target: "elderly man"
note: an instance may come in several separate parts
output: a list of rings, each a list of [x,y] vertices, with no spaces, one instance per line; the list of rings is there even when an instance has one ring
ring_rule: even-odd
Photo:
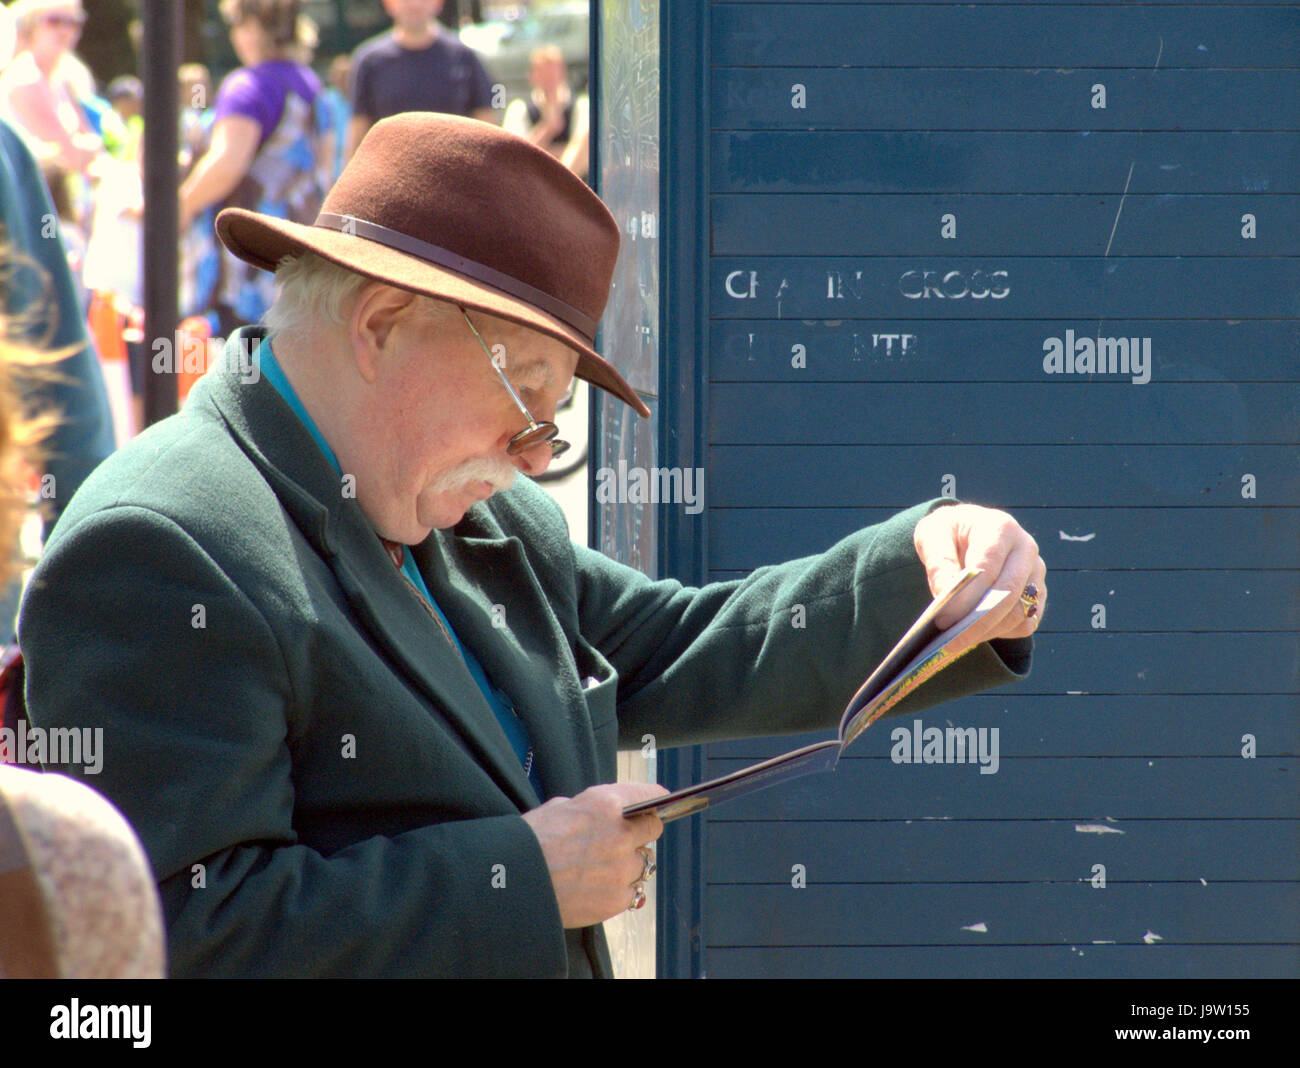
[[[642,899],[658,817],[622,818],[624,805],[662,793],[657,785],[613,783],[617,743],[652,731],[662,745],[831,726],[848,696],[939,586],[966,563],[985,567],[983,579],[954,609],[964,612],[987,587],[1046,590],[1035,544],[1006,514],[934,501],[850,537],[825,554],[698,590],[651,579],[570,542],[561,513],[528,477],[544,471],[556,446],[550,416],[574,373],[645,413],[643,401],[591,347],[618,251],[618,227],[600,201],[553,157],[508,133],[468,119],[411,113],[376,124],[310,226],[229,210],[218,221],[219,236],[235,254],[277,273],[280,290],[266,327],[242,330],[179,415],[152,429],[104,465],[68,509],[31,583],[21,622],[36,723],[104,727],[103,770],[96,783],[137,827],[161,884],[173,975],[609,975],[601,922]],[[982,620],[981,645],[902,708],[1012,680],[1027,670],[1035,618],[1013,597]],[[793,603],[806,605],[806,627],[788,625]]]

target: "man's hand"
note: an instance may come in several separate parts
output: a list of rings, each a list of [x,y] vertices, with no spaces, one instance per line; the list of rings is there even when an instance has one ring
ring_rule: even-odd
[[[522,816],[537,836],[548,865],[564,928],[579,928],[599,923],[629,908],[634,898],[634,889],[645,863],[637,848],[657,839],[663,832],[663,823],[653,812],[626,819],[621,815],[624,807],[668,793],[662,786],[646,783],[595,785],[573,798],[554,798]]]
[[[979,567],[984,573],[957,596],[935,621],[942,627],[956,622],[977,605],[985,592],[992,588],[1010,591],[1010,595],[969,631],[970,645],[994,638],[1022,638],[1033,634],[1042,618],[1047,601],[1046,569],[1033,538],[1007,513],[971,504],[939,507],[916,524],[913,543],[926,571],[932,594],[948,587],[966,567]],[[1032,616],[1020,598],[1031,582],[1037,593],[1037,604]]]

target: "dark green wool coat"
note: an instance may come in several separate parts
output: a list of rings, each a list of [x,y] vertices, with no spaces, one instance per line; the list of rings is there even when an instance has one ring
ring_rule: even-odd
[[[32,579],[21,616],[31,718],[36,725],[104,728],[103,772],[84,778],[117,805],[137,829],[159,880],[167,923],[171,974],[222,976],[549,976],[611,974],[602,931],[563,931],[542,851],[520,814],[539,803],[499,724],[428,605],[395,568],[355,500],[273,386],[219,368],[200,381],[183,411],[146,432],[99,467],[67,508]],[[853,535],[819,556],[759,570],[745,580],[695,589],[647,577],[570,542],[562,513],[546,494],[521,476],[515,488],[474,506],[455,528],[435,533],[413,551],[432,595],[524,720],[548,796],[568,796],[615,777],[615,749],[653,733],[659,746],[834,727],[849,696],[930,598],[911,532],[935,501]],[[898,713],[1011,680],[1028,669],[1030,642],[981,646],[903,704]],[[795,604],[805,605],[806,626],[790,625]]]

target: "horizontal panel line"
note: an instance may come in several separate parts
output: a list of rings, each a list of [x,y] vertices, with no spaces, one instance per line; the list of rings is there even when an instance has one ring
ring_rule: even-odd
[[[1192,10],[1203,10],[1216,7],[1232,9],[1247,8],[1290,10],[1294,4],[1284,3],[1255,3],[1219,0],[1114,0],[1092,3],[1085,0],[1070,0],[1057,6],[1081,7],[1089,10],[1154,7],[1183,7]],[[941,8],[972,7],[971,0],[924,0],[920,3],[909,0],[853,0],[855,6],[865,6],[887,10],[921,6]],[[709,0],[709,8],[738,7],[761,7],[768,6],[786,9],[791,6],[790,0]],[[981,7],[1021,7],[1042,6],[1044,0],[999,0]],[[848,6],[843,0],[824,0],[818,6]],[[795,4],[796,11],[802,5]]]
[[[792,133],[797,132],[820,133],[887,133],[891,134],[956,133],[984,133],[1007,134],[1043,133],[1088,134],[1113,133],[1144,134],[1148,133],[1179,134],[1221,133],[1226,134],[1295,134],[1300,132],[1298,128],[1204,128],[1198,127],[1106,128],[1090,128],[1025,127],[1015,128],[993,127],[917,127],[913,126],[881,127],[826,126],[791,128],[775,126],[755,126],[751,127],[709,127],[709,133]]]
[[[1073,388],[1081,386],[1134,386],[1133,382],[1105,379],[1081,382],[1076,379],[1068,379],[1049,382],[1043,378],[768,378],[707,378],[708,385],[715,386],[904,386],[908,387],[927,386],[965,387],[976,386],[1039,386],[1048,385]],[[1162,386],[1300,386],[1300,378],[1226,378],[1219,381],[1203,378],[1152,378]]]
[[[946,439],[942,442],[932,442],[926,439],[921,441],[901,440],[895,443],[898,447],[932,444],[938,447],[964,448],[973,447],[1005,448],[1016,447],[1099,447],[1103,445],[1110,447],[1161,447],[1182,448],[1191,446],[1204,447],[1277,447],[1300,446],[1300,442],[1253,441],[1247,442],[1208,441],[1197,440],[1148,442],[1122,440],[1078,445],[1064,441],[1043,441],[1037,442]],[[777,443],[766,442],[708,439],[705,445],[709,447],[779,447]],[[784,443],[794,447],[858,447],[856,442],[827,442],[811,440],[806,442]],[[885,444],[873,439],[871,444],[879,446]]]
[[[1270,753],[1260,752],[1253,758],[1244,758],[1237,752],[1218,753],[1140,752],[1017,754],[1003,751],[1000,758],[1004,762],[1008,760],[1031,761],[1115,760],[1120,761],[1163,760],[1214,760],[1238,762],[1263,759],[1287,761],[1300,759],[1300,752],[1288,751]],[[883,754],[866,755],[847,752],[840,757],[841,762],[893,763],[892,757]],[[907,725],[898,721],[924,716],[923,710],[910,716],[890,717],[877,721],[883,724],[893,722],[895,727]],[[746,761],[749,757],[711,755],[708,759],[722,763],[730,761]],[[921,763],[927,766],[946,766],[944,761],[909,762],[911,766]],[[958,761],[951,766],[963,766],[974,761]],[[1291,693],[1284,693],[1277,696],[1291,696]]]
[[[1202,253],[1143,253],[1101,255],[1080,253],[1005,253],[994,251],[959,251],[945,249],[930,256],[914,253],[787,253],[767,251],[753,254],[737,253],[709,253],[709,260],[732,260],[743,259],[760,261],[781,260],[888,260],[945,258],[956,259],[978,256],[999,256],[1007,259],[1026,260],[1084,260],[1095,259],[1109,262],[1131,260],[1185,260],[1215,259],[1233,262],[1245,260],[1300,261],[1300,254],[1245,254],[1237,255]]]
[[[894,322],[908,322],[923,325],[951,323],[991,326],[998,324],[1033,323],[1057,323],[1069,321],[1082,321],[1097,318],[1097,314],[1007,318],[991,317],[932,316],[925,318],[882,312],[868,318],[852,318],[844,316],[814,315],[810,317],[756,317],[736,318],[709,316],[704,320],[709,324],[771,323],[792,324],[836,322],[851,323]],[[1229,325],[1263,323],[1300,323],[1300,319],[1289,317],[1271,317],[1225,316],[1219,319],[1158,317],[1133,314],[1116,317],[1101,314],[1102,321],[1109,323],[1133,322],[1172,323],[1208,323]],[[762,257],[729,256],[714,258],[755,261]],[[841,258],[924,259],[929,257],[863,257],[843,257]],[[1056,259],[1083,258],[1063,256]],[[974,258],[975,253],[964,258]],[[984,254],[990,257],[1000,254]]]
[[[709,378],[710,383],[722,385],[742,384],[815,385],[835,385],[840,384],[882,386],[942,386],[948,388],[961,387],[965,388],[975,385],[1025,384],[1029,385],[1048,384],[1045,378],[913,379],[878,379],[817,377],[804,380],[797,376],[789,378]],[[1300,379],[1225,379],[1221,380],[1161,378],[1157,380],[1160,385],[1243,386],[1272,384],[1283,385],[1300,385]],[[1082,381],[1068,378],[1063,380],[1052,380],[1052,385],[1071,387],[1106,385],[1131,388],[1133,383],[1125,381],[1106,379]]]
[[[1087,9],[1161,7],[1183,7],[1194,11],[1222,6],[1234,10],[1241,8],[1263,8],[1289,10],[1293,5],[1288,3],[1240,2],[1236,0],[1156,0],[1110,0],[1094,3],[1083,0],[1068,0],[1058,6],[1081,7]],[[972,7],[971,0],[887,0],[852,0],[856,6],[866,6],[887,10],[918,6],[942,8],[949,7]],[[761,7],[768,6],[786,9],[791,6],[790,0],[709,0],[709,8],[738,7]],[[999,0],[981,7],[1019,7],[1042,6],[1044,0]],[[823,0],[818,6],[848,6],[843,0]],[[796,11],[802,5],[794,4]]]
[[[1055,576],[1067,575],[1076,576],[1088,575],[1107,576],[1122,575],[1126,576],[1135,575],[1170,573],[1185,573],[1190,576],[1225,573],[1234,573],[1258,575],[1264,577],[1279,575],[1288,575],[1294,572],[1300,572],[1300,568],[1280,567],[1245,568],[1215,567],[1187,568],[1183,569],[1150,567],[1146,568],[1064,567],[1052,567],[1051,574]],[[736,570],[734,569],[716,569],[720,570]]]
[[[779,191],[757,190],[735,190],[722,189],[710,191],[714,198],[776,197],[828,197],[849,198],[927,197],[944,196],[952,198],[973,197],[992,197],[1021,198],[1118,196],[1122,194],[1113,189],[1090,191],[1049,191],[1035,192],[990,190],[986,192],[966,189],[960,191],[940,190],[929,192],[922,190],[902,190],[886,192],[842,191],[828,189]],[[1221,197],[1300,197],[1300,193],[1280,191],[1245,192],[1228,190],[1169,193],[1165,192],[1128,192],[1128,199],[1150,198],[1160,200]]]
[[[1300,73],[1300,68],[1290,64],[1279,66],[1167,66],[1135,66],[1131,64],[1110,64],[1078,66],[1059,66],[1051,64],[1002,64],[977,66],[970,64],[721,64],[712,61],[707,68],[711,70],[912,70],[968,70],[974,73],[991,70],[1012,70],[1025,74],[1085,74],[1093,70],[1122,70],[1132,74],[1165,74],[1167,70],[1199,74],[1257,74]]]
[[[914,506],[915,500],[899,503],[883,501],[872,504],[725,504],[713,505],[708,509],[711,513],[726,512],[754,512],[776,509],[785,512],[805,512],[829,509],[836,511],[860,511],[867,508],[877,508],[884,512],[901,512]],[[1074,512],[1131,512],[1142,507],[1155,512],[1176,512],[1207,508],[1206,504],[1169,504],[1154,508],[1147,504],[1001,504],[1002,509],[1014,507],[1019,512],[1069,511]],[[1264,511],[1296,511],[1288,504],[1222,504],[1208,510],[1216,512],[1242,512],[1257,509]],[[1182,568],[1135,568],[1131,570],[1185,570]],[[1283,566],[1260,570],[1293,570]]]
[[[1088,876],[1068,879],[970,880],[830,880],[816,879],[816,887],[847,886],[973,886],[995,885],[1025,886],[1058,885],[1075,886],[1092,882]],[[1147,878],[1143,879],[1115,879],[1107,877],[1107,887],[1123,885],[1180,885],[1207,888],[1198,878],[1180,879]],[[1208,885],[1241,885],[1300,884],[1300,879],[1265,879],[1206,879]],[[706,879],[706,886],[792,888],[788,880],[766,881],[718,881]]]
[[[810,443],[728,442],[706,442],[706,446],[778,449],[791,448],[843,449],[864,447],[881,448],[913,447],[919,445],[934,448],[945,448],[950,446],[945,442],[924,443],[910,442],[900,442],[894,445],[874,441],[860,445],[852,442]],[[1066,442],[1039,444],[1038,448],[1111,448],[1121,443],[1112,441],[1071,443]],[[1190,442],[1166,443],[1144,443],[1145,448],[1183,448],[1203,445],[1207,448],[1237,445],[1237,443],[1212,443]],[[1024,442],[992,443],[977,441],[960,443],[962,447],[1023,447]],[[1296,446],[1295,442],[1251,442],[1250,446],[1283,450]]]
[[[1257,577],[1262,580],[1276,577],[1282,580],[1300,571],[1300,567],[1274,566],[1254,568],[1214,567],[1187,568],[1183,569],[1150,567],[1117,568],[1085,567],[1052,567],[1049,572],[1055,576],[1069,575],[1076,578],[1091,575],[1113,581],[1115,576],[1134,576],[1166,574],[1184,574],[1190,578],[1212,574],[1231,573]],[[1127,631],[1122,633],[1239,633],[1236,629],[1221,631],[1169,631],[1165,630]],[[1277,631],[1255,631],[1251,633],[1296,633],[1291,628]],[[1037,633],[1076,633],[1073,631],[1051,631],[1041,630]],[[1107,633],[1090,629],[1082,633]],[[738,570],[734,568],[720,568],[714,570]]]
[[[1098,824],[1105,821],[1116,826],[1120,824],[1300,824],[1300,820],[1295,816],[1116,816],[1111,821],[1101,816],[856,816],[851,819],[840,816],[802,816],[798,818],[752,816],[734,820],[714,820],[715,824],[779,824],[785,826],[797,824],[932,824]]]
[[[1247,759],[1292,760],[1300,759],[1300,752],[1291,751],[1273,752],[1258,752],[1254,758],[1244,758],[1238,753],[1166,753],[1144,752],[1022,754],[1000,750],[1000,761],[1041,761],[1106,760],[1135,761],[1140,760],[1218,760],[1239,761]],[[846,753],[840,758],[841,762],[892,763],[892,758],[884,755],[858,755]],[[732,760],[744,761],[748,757],[712,756],[708,758],[721,762]],[[946,762],[934,761],[934,766],[942,766]],[[913,718],[920,717],[923,713],[918,711]],[[923,765],[930,766],[931,762],[921,761]],[[974,761],[958,762],[963,765]]]
[[[709,512],[714,514],[724,512],[750,512],[769,509],[790,512],[804,512],[822,510],[861,510],[869,508],[896,513],[915,506],[915,499],[896,502],[883,501],[860,505],[725,505],[711,506]],[[1005,500],[998,505],[1002,510],[1013,509],[1019,512],[1068,510],[1072,512],[1090,511],[1124,513],[1151,506],[1131,505],[1085,505],[1059,504],[1047,505],[1018,503]],[[1221,513],[1256,510],[1275,511],[1292,511],[1289,506],[1250,505],[1224,505],[1207,509]],[[1157,511],[1206,510],[1206,505],[1170,505],[1150,509]],[[1284,566],[1265,568],[1265,570],[1293,570]],[[1163,570],[1167,569],[1143,568],[1134,570]],[[875,446],[861,446],[869,449]],[[1059,540],[1080,540],[1076,538]]]
[[[1095,65],[1062,67],[1007,65],[985,66],[917,64],[821,64],[805,63],[778,65],[709,63],[709,72],[742,71],[776,72],[781,71],[821,71],[882,72],[905,71],[909,73],[921,73],[930,71],[983,73],[1002,72],[1053,74],[1086,74],[1094,72],[1116,72],[1132,74],[1182,73],[1235,75],[1241,73],[1300,73],[1300,69],[1294,66],[1250,67],[1160,66],[1162,67],[1124,65],[1104,66]]]
[[[923,324],[935,322],[1008,323],[1053,323],[1068,319],[1081,321],[1097,317],[1084,315],[1048,317],[1007,317],[970,320],[939,318],[920,318],[901,314],[897,315],[877,315],[870,318],[858,318],[847,316],[814,318],[809,322],[838,322],[851,323],[881,321],[904,322]],[[1103,317],[1106,322],[1221,324],[1260,323],[1300,323],[1300,317],[1267,317],[1255,318],[1231,316],[1212,317],[1186,317],[1126,315],[1119,317]],[[779,323],[787,324],[806,322],[801,319],[750,316],[733,318],[714,316],[706,319],[710,324]],[[903,257],[866,256],[856,257],[834,257],[842,259],[874,258],[887,259],[935,259],[940,257],[913,256]],[[715,256],[710,259],[761,259],[786,257],[732,256]],[[1063,257],[1058,258],[1086,258],[1085,257]]]
[[[1170,942],[1163,939],[1151,944],[1140,941],[1111,941],[1100,943],[1085,940],[1050,942],[1005,942],[931,943],[900,942],[896,943],[801,943],[769,942],[756,944],[746,943],[718,943],[706,940],[705,950],[757,949],[762,950],[817,950],[874,949],[906,950],[927,949],[942,950],[965,949],[981,950],[1001,948],[1073,948],[1083,946],[1095,950],[1114,948],[1141,947],[1146,950],[1198,947],[1290,947],[1300,945],[1294,942],[1210,942],[1186,941]]]
[[[1168,0],[1107,0],[1095,3],[1084,0],[1068,0],[1058,6],[1082,7],[1087,9],[1161,7],[1183,7],[1193,10],[1224,7],[1234,10],[1241,8],[1264,8],[1288,10],[1294,5],[1288,3],[1242,2],[1235,0]],[[867,6],[884,10],[923,6],[939,8],[950,7],[972,7],[971,0],[916,0],[853,0],[854,6]],[[738,7],[761,7],[768,6],[786,9],[791,6],[790,0],[709,0],[709,8]],[[1044,0],[999,0],[981,7],[1019,7],[1042,6]],[[847,6],[843,0],[823,0],[818,6]],[[802,5],[795,4],[796,11]]]

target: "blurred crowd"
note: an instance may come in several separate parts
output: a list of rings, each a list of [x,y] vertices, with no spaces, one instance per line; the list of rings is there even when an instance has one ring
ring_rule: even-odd
[[[181,153],[178,173],[181,238],[180,314],[185,335],[212,340],[259,319],[273,297],[271,277],[222,252],[213,235],[213,219],[224,207],[237,206],[300,222],[312,222],[326,190],[373,122],[403,111],[441,111],[493,121],[547,149],[585,179],[588,162],[588,100],[572,91],[560,48],[544,44],[531,54],[529,96],[506,101],[500,84],[494,85],[477,55],[437,21],[444,0],[384,0],[393,29],[360,45],[352,55],[317,57],[318,28],[303,14],[301,0],[222,0],[219,10],[240,65],[216,86],[206,65],[187,62],[177,71]],[[148,351],[140,332],[142,296],[141,222],[144,209],[142,176],[143,86],[137,76],[120,76],[101,88],[75,50],[88,21],[80,0],[16,0],[8,7],[15,39],[12,57],[0,72],[0,117],[22,137],[41,168],[58,220],[58,230],[102,358],[126,360],[135,404],[126,433],[140,429]],[[181,371],[182,396],[194,376]]]
[[[152,349],[143,334],[143,85],[129,74],[101,86],[76,51],[84,32],[94,32],[80,0],[17,0],[0,8],[0,466],[0,627],[12,635],[18,592],[15,518],[36,495],[44,500],[46,530],[89,471],[143,424],[143,395]],[[316,73],[318,32],[298,0],[221,0],[220,14],[240,65],[216,85],[206,65],[188,62],[177,71],[180,145],[177,204],[181,233],[180,317],[182,334],[198,341],[200,353],[219,351],[222,336],[260,319],[273,299],[272,277],[227,254],[214,238],[214,216],[229,205],[309,224],[344,163],[374,122],[403,111],[445,111],[498,123],[550,152],[585,179],[589,134],[587,98],[572,91],[561,50],[545,45],[531,55],[528,96],[508,102],[475,53],[436,21],[443,0],[383,0],[394,27],[348,54],[325,58]],[[146,863],[126,823],[92,792],[53,775],[48,789],[15,774],[0,751],[0,859],[14,852],[40,877],[0,887],[5,906],[45,914],[48,938],[32,925],[0,925],[0,974],[147,975],[161,972],[161,928]],[[21,712],[21,658],[0,657],[0,701],[9,727]],[[131,402],[113,418],[105,385],[105,368],[129,383]],[[44,435],[41,455],[18,448],[35,427]],[[204,368],[177,365],[180,395]],[[94,854],[106,867],[87,874],[78,858]],[[15,373],[31,364],[44,371]]]

